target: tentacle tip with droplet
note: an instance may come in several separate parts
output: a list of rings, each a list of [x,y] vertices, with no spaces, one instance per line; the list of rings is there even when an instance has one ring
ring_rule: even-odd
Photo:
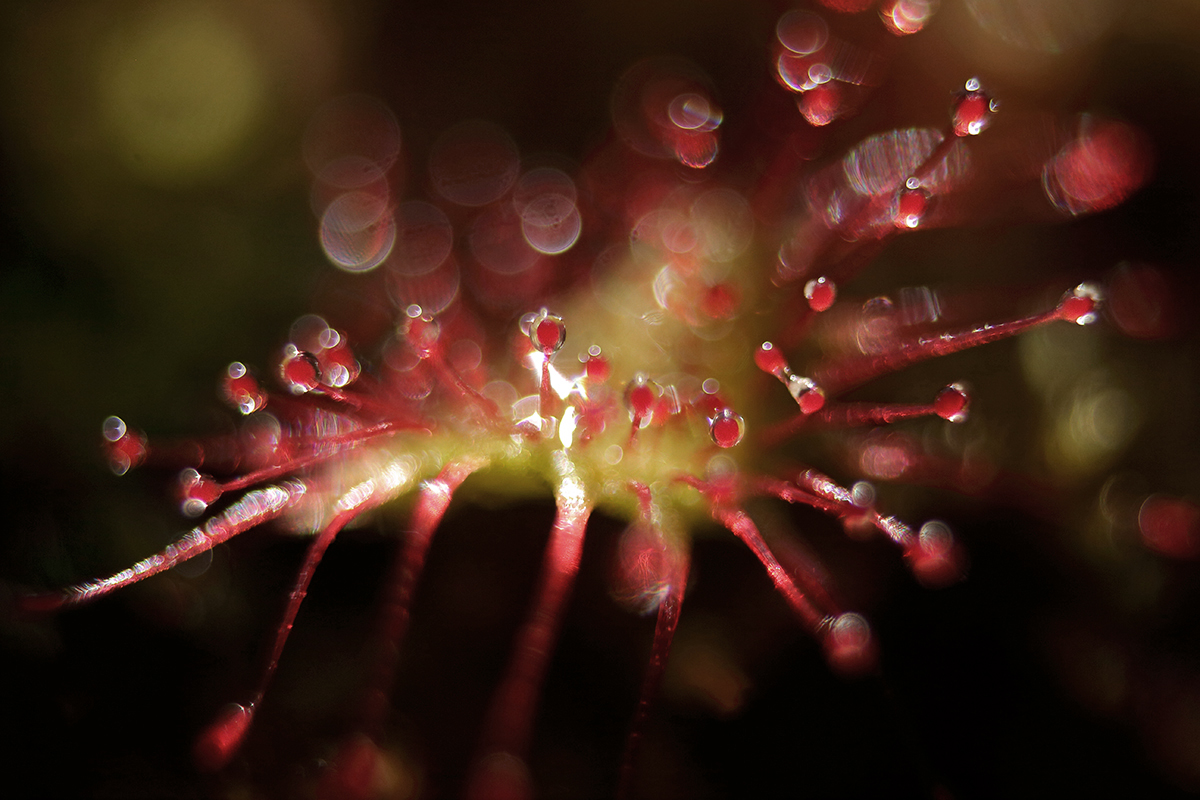
[[[969,407],[969,396],[962,383],[954,383],[943,388],[935,398],[933,405],[935,413],[943,419],[956,423],[965,421],[968,415]]]
[[[826,659],[833,670],[846,677],[860,677],[875,671],[878,666],[878,647],[869,623],[863,616],[853,612],[844,612],[831,620],[823,638]]]
[[[1103,300],[1102,292],[1097,285],[1090,283],[1081,283],[1063,296],[1057,308],[1058,315],[1061,319],[1081,325],[1087,325],[1097,321],[1099,308]]]
[[[967,571],[967,557],[964,550],[947,525],[940,521],[932,520],[923,525],[913,546],[908,553],[911,568],[918,581],[924,586],[931,589],[945,588],[964,579]]]
[[[105,453],[110,467],[115,474],[122,475],[144,462],[148,453],[147,437],[139,431],[129,428],[121,418],[116,416],[108,416],[102,426],[102,434]]]

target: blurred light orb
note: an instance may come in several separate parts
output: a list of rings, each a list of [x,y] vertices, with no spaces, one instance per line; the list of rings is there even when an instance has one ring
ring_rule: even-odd
[[[1063,405],[1055,423],[1049,453],[1051,464],[1063,475],[1086,476],[1105,468],[1117,454],[1130,444],[1141,422],[1142,412],[1135,400],[1122,388],[1111,382],[1111,377],[1104,373],[1098,373],[1082,387],[1076,389]]]
[[[722,263],[731,262],[745,252],[750,246],[754,232],[754,216],[749,204],[739,193],[731,189],[712,189],[701,195],[692,205],[690,210],[691,224],[687,230],[697,237],[702,249],[702,254],[707,261]],[[710,270],[706,277],[717,279],[724,277],[729,269]]]
[[[397,238],[389,264],[393,271],[410,276],[423,275],[432,271],[445,262],[453,249],[454,233],[452,225],[444,212],[432,204],[422,201],[409,201],[402,204],[394,213],[398,228]]]
[[[526,205],[521,215],[522,232],[526,241],[534,250],[547,255],[555,255],[568,251],[575,243],[581,234],[581,217],[572,199],[556,193],[545,193]]]
[[[1013,46],[1027,50],[1057,54],[1094,41],[1102,36],[1116,16],[1117,4],[1112,0],[966,0],[965,5],[979,26],[988,33]]]
[[[938,8],[938,0],[888,0],[880,9],[880,16],[888,30],[898,36],[910,35],[921,31],[929,21]]]
[[[513,208],[520,217],[522,233],[529,246],[542,254],[555,255],[565,252],[574,246],[581,233],[582,221],[576,202],[577,192],[574,182],[567,174],[556,168],[542,167],[527,171],[515,185],[513,193]]]
[[[486,209],[476,217],[468,234],[468,245],[477,262],[487,270],[493,273],[510,276],[526,272],[538,262],[540,255],[526,237],[524,218],[510,204],[496,204]]]
[[[1122,201],[1143,183],[1149,168],[1148,148],[1129,125],[1085,116],[1081,122],[1078,136],[1062,148],[1043,168],[1042,181],[1046,196],[1054,206],[1073,215],[1092,213],[1113,207]]]
[[[319,233],[321,245],[328,259],[337,267],[348,272],[365,272],[374,269],[388,257],[396,240],[396,226],[388,202],[388,198],[364,192],[346,192],[332,202],[321,219]]]
[[[791,52],[800,55],[811,55],[821,50],[829,40],[828,24],[819,16],[807,11],[794,9],[782,15],[776,25],[776,36],[781,45]]]
[[[306,163],[313,174],[320,175],[331,164],[343,159],[354,159],[374,166],[381,172],[387,172],[398,159],[401,149],[401,132],[395,116],[387,105],[375,97],[359,94],[351,94],[330,99],[318,109],[310,120],[304,133],[303,152]],[[343,188],[358,188],[359,184]]]
[[[492,123],[481,121],[467,121],[452,128],[442,135],[434,145],[429,160],[429,172],[435,189],[440,196],[453,203],[469,207],[481,207],[500,199],[512,186],[518,176],[520,161],[518,149],[506,132]]]
[[[266,81],[263,68],[244,33],[234,23],[206,5],[194,1],[149,6],[127,25],[115,27],[97,63],[97,101],[114,150],[126,167],[148,183],[191,186],[221,176],[237,159],[258,127],[263,113]]]

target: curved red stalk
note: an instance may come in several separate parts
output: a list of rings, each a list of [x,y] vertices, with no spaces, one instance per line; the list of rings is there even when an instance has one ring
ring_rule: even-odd
[[[460,374],[453,368],[439,350],[435,350],[427,359],[433,366],[435,375],[443,384],[456,390],[481,412],[489,426],[498,431],[510,432],[513,426],[501,413],[495,402],[488,398],[464,380]]]
[[[348,450],[374,439],[381,438],[403,431],[428,430],[424,424],[404,422],[387,422],[362,429],[320,438],[319,442],[323,449],[319,453],[289,460],[285,463],[252,471],[219,484],[220,491],[225,492],[248,487],[280,476],[297,472],[343,454]]]
[[[661,685],[674,635],[677,626],[690,568],[690,558],[686,551],[668,550],[665,554],[669,570],[667,591],[659,603],[651,654],[644,676],[638,703],[626,741],[616,798],[628,797],[649,710]],[[656,514],[649,487],[639,482],[632,482],[630,488],[637,495],[643,523],[653,529],[665,548],[666,544],[661,527],[656,521]]]
[[[788,602],[808,633],[821,643],[831,666],[846,675],[860,675],[876,667],[874,640],[868,622],[856,613],[840,613],[822,585],[817,592],[808,592],[808,564],[796,563],[799,552],[787,553],[794,569],[786,569],[769,548],[752,520],[741,508],[713,506],[712,516],[747,544],[766,568],[776,587]],[[794,575],[805,585],[805,590],[798,586]],[[810,598],[810,593],[815,595],[819,603]],[[824,612],[819,605],[827,606]]]
[[[378,628],[378,653],[374,667],[374,677],[365,695],[363,713],[363,732],[373,740],[380,736],[387,712],[393,675],[398,661],[400,647],[409,625],[411,601],[424,566],[425,557],[434,533],[447,510],[455,491],[469,475],[487,465],[485,459],[468,459],[448,464],[436,478],[422,483],[413,511],[408,535],[403,546],[397,551]]]
[[[840,359],[818,366],[812,370],[812,379],[829,394],[835,395],[882,375],[902,369],[925,360],[947,355],[1014,336],[1044,324],[1063,318],[1059,307],[1049,311],[1020,319],[912,338],[897,342],[893,348],[881,353]]]
[[[569,593],[578,570],[587,522],[593,507],[583,494],[583,486],[571,475],[559,487],[556,500],[557,512],[546,551],[541,574],[531,610],[519,633],[506,674],[494,697],[484,724],[479,751],[465,794],[474,800],[494,797],[503,792],[512,792],[512,796],[528,796],[529,790],[523,764],[530,739],[536,703],[562,619]]]
[[[805,504],[824,511],[843,520],[864,519],[890,538],[908,554],[918,543],[917,536],[908,525],[894,517],[883,517],[874,508],[855,505],[849,491],[824,475],[811,469],[800,472],[794,484],[783,481],[765,480],[758,483],[765,491],[787,502]]]
[[[667,592],[659,604],[650,659],[645,672],[638,703],[626,742],[616,798],[628,797],[642,737],[651,706],[661,685],[674,635],[678,622],[690,567],[690,559],[685,552],[673,553],[669,555],[671,567]]]
[[[225,765],[239,747],[276,670],[285,645],[314,573],[328,547],[346,524],[363,513],[395,498],[408,486],[412,478],[412,472],[407,460],[397,459],[379,471],[377,475],[358,484],[342,494],[335,506],[337,512],[312,541],[290,594],[283,618],[276,630],[271,653],[251,700],[243,706],[233,706],[231,711],[225,712],[198,737],[194,751],[198,766],[205,770],[217,770]]]
[[[54,592],[25,595],[18,599],[18,608],[26,612],[48,612],[93,601],[113,591],[135,583],[180,564],[243,532],[279,516],[300,501],[306,490],[306,485],[297,479],[249,492],[226,509],[191,531],[159,553],[142,560],[125,570],[104,578],[79,583]]]
[[[789,573],[771,551],[754,523],[742,509],[722,506],[714,506],[711,513],[715,520],[727,528],[747,545],[764,566],[779,592],[783,595],[808,633],[819,639],[823,638],[822,632],[829,624],[829,617],[821,612],[809,598],[796,584]]]
[[[760,435],[766,444],[773,444],[802,430],[814,430],[879,426],[902,420],[939,415],[935,404],[881,404],[865,403],[843,403],[825,406],[820,410],[811,414],[800,413],[787,420],[769,427]]]

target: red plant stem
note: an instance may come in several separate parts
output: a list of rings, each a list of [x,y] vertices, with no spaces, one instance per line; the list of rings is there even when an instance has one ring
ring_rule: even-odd
[[[779,592],[783,595],[808,633],[820,639],[828,618],[818,610],[814,604],[797,586],[789,573],[774,556],[754,523],[744,511],[738,508],[714,506],[711,513],[715,520],[726,527],[747,545],[764,566]]]
[[[271,655],[251,705],[255,705],[260,701],[275,670],[300,606],[306,596],[308,586],[327,548],[345,525],[363,513],[395,498],[409,485],[411,473],[406,465],[394,461],[391,467],[381,470],[377,476],[359,483],[343,494],[336,504],[337,512],[318,534],[310,545],[289,597],[283,619],[277,629]]]
[[[818,366],[812,373],[813,380],[830,395],[836,395],[878,376],[899,370],[928,359],[947,355],[1017,335],[1033,328],[1062,318],[1058,308],[1025,318],[994,324],[986,324],[968,329],[925,336],[899,342],[894,348],[882,353],[842,359]]]
[[[328,547],[346,524],[366,511],[394,499],[411,483],[411,470],[406,463],[396,460],[375,475],[345,491],[335,505],[336,513],[312,541],[288,599],[283,618],[277,627],[270,655],[251,700],[232,715],[224,713],[200,735],[196,748],[197,758],[203,769],[220,769],[237,750],[272,679],[299,609],[315,571]]]
[[[263,697],[276,669],[300,606],[305,598],[312,577],[326,550],[343,527],[362,511],[362,507],[352,507],[340,512],[322,529],[309,546],[304,562],[290,593],[284,615],[276,631],[270,656],[251,701],[246,707],[252,710],[257,707]]]
[[[496,693],[484,724],[480,750],[481,760],[496,753],[508,754],[523,760],[529,744],[537,699],[581,557],[586,525],[593,506],[581,496],[582,488],[575,479],[567,479],[574,484],[568,489],[560,489],[557,498],[557,514],[550,536],[532,608],[518,635],[506,675]]]
[[[685,552],[671,552],[669,556],[672,565],[667,594],[661,601],[658,610],[650,660],[645,671],[638,703],[626,742],[616,797],[620,800],[629,796],[632,779],[644,730],[652,703],[661,685],[674,635],[677,626],[690,567],[690,560]]]
[[[395,421],[375,425],[368,428],[330,436],[317,440],[323,448],[321,452],[288,461],[284,463],[250,472],[219,484],[222,492],[232,491],[244,488],[316,465],[342,454],[348,450],[374,438],[380,438],[408,430],[419,430],[428,433],[428,429],[424,424],[401,421]]]
[[[772,549],[780,563],[787,569],[790,576],[823,612],[827,618],[835,618],[841,615],[845,610],[830,594],[826,586],[825,573],[818,561],[800,544],[791,537],[777,537],[772,545]]]
[[[77,584],[55,592],[26,595],[18,598],[18,608],[26,612],[48,612],[93,601],[113,591],[138,582],[190,559],[243,532],[279,516],[299,501],[306,492],[306,484],[293,480],[249,492],[225,510],[189,532],[159,553],[142,560],[127,569],[107,577]]]
[[[379,624],[377,639],[379,650],[374,667],[374,677],[365,695],[363,711],[363,732],[375,741],[381,735],[389,704],[391,688],[401,645],[406,633],[410,618],[411,601],[422,571],[426,554],[434,533],[447,510],[455,491],[469,475],[486,465],[484,459],[467,459],[448,464],[436,478],[422,485],[413,510],[409,533],[404,545],[397,551]]]
[[[898,404],[843,403],[831,406],[827,406],[812,414],[797,414],[790,419],[770,426],[761,433],[762,441],[767,444],[774,444],[802,430],[815,430],[858,427],[872,427],[909,419],[937,415],[935,404]]]
[[[550,367],[550,354],[543,354],[539,392],[539,415],[543,420],[542,425],[543,435],[547,435],[548,427],[545,422],[546,418],[555,416],[558,412],[556,398],[551,384]]]
[[[857,517],[867,521],[909,554],[919,543],[917,536],[908,525],[895,517],[884,517],[872,508],[855,505],[846,489],[815,470],[805,470],[796,478],[796,484],[772,480],[764,480],[759,483],[766,492],[788,502],[808,505],[845,520]]]
[[[249,473],[223,484],[222,488],[227,491],[243,488],[275,478],[319,462],[364,441],[408,430],[427,431],[429,423],[413,419],[398,419],[391,413],[389,421],[338,434],[310,438],[301,433],[285,437],[288,444],[311,442],[324,448],[321,453]],[[216,472],[236,470],[244,458],[245,444],[239,435],[227,435],[198,440],[169,441],[161,442],[157,439],[147,444],[145,456],[141,464],[156,467],[176,468],[190,466],[199,469],[206,466]]]

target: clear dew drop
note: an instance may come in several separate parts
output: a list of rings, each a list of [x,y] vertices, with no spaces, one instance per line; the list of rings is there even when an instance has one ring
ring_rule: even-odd
[[[726,408],[720,411],[712,418],[709,428],[710,437],[717,446],[723,448],[731,448],[740,443],[744,437],[745,431],[744,419],[730,409]]]
[[[305,394],[317,388],[320,384],[321,375],[318,360],[312,353],[298,349],[294,344],[289,344],[285,347],[283,359],[280,366],[280,374],[284,385],[293,395],[300,395]]]
[[[549,313],[546,309],[542,309],[528,324],[528,334],[536,350],[548,356],[558,352],[566,341],[566,329],[562,318],[557,315]]]
[[[787,379],[787,387],[789,392],[798,405],[803,414],[812,414],[824,407],[825,399],[824,393],[814,381],[809,378],[790,373]]]

